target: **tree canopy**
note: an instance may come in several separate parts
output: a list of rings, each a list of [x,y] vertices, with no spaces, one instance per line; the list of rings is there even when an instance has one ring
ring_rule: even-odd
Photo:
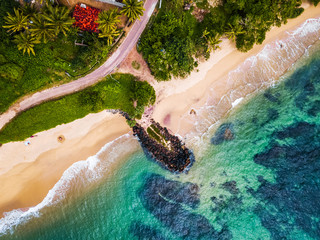
[[[124,0],[123,2],[125,5],[120,12],[127,16],[128,17],[130,21],[132,21],[136,19],[140,19],[140,16],[142,16],[145,9],[143,7],[143,1],[133,0]]]
[[[162,7],[152,25],[142,36],[138,49],[143,55],[156,79],[161,80],[167,80],[173,77],[184,77],[192,71],[197,64],[197,61],[209,57],[210,51],[219,48],[220,38],[226,37],[235,42],[238,50],[245,52],[249,50],[256,44],[261,44],[264,40],[267,32],[273,26],[279,26],[286,23],[288,19],[297,17],[303,12],[303,8],[301,8],[302,0],[296,0],[222,0],[221,3],[213,7],[209,5],[208,0],[197,1],[196,7],[202,11],[202,18],[196,18],[195,5],[187,8],[184,1],[180,0],[169,1],[165,0]],[[316,5],[320,0],[310,0]]]

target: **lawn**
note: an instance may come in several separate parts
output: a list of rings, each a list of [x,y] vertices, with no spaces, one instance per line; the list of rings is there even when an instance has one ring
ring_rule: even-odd
[[[38,132],[49,129],[61,124],[70,122],[83,117],[90,113],[100,112],[105,109],[118,109],[127,113],[132,118],[141,118],[145,106],[152,105],[155,101],[155,92],[151,85],[144,81],[138,81],[133,75],[127,74],[113,74],[97,84],[82,91],[62,98],[57,100],[44,103],[26,111],[17,116],[0,131],[0,143],[23,140]]]

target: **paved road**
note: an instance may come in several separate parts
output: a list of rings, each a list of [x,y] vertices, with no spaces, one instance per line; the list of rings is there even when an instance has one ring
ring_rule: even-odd
[[[20,112],[26,110],[43,102],[75,92],[83,89],[89,86],[94,84],[112,72],[126,57],[129,53],[134,47],[149,20],[149,19],[153,12],[157,3],[157,0],[146,0],[144,5],[145,11],[143,15],[140,20],[135,21],[131,29],[123,42],[119,47],[106,62],[97,69],[85,76],[69,83],[64,84],[59,86],[50,88],[36,93],[22,100],[19,104],[9,108],[9,110],[1,115],[0,116],[0,129],[15,116]]]

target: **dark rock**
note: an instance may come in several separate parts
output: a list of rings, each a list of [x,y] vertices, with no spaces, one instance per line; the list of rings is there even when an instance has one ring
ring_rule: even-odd
[[[238,190],[236,181],[229,181],[224,183],[220,186],[224,189],[228,191],[232,194],[238,194],[239,192],[239,188]]]
[[[218,145],[224,142],[225,141],[229,141],[234,139],[233,123],[224,123],[218,128],[214,136],[212,137],[211,142],[212,144],[217,145]]]
[[[270,91],[265,91],[263,95],[265,95],[263,96],[271,102],[279,103],[280,102],[277,97],[276,97],[269,92]]]
[[[257,117],[253,117],[251,121],[253,124],[257,124],[258,122],[258,118]]]
[[[296,138],[300,136],[312,135],[315,133],[313,133],[315,125],[314,124],[310,124],[306,122],[298,122],[298,123],[289,127],[288,127],[281,131],[279,131],[274,134],[275,136],[276,137],[280,139],[291,138]]]
[[[261,122],[261,126],[263,126],[270,123],[271,122],[275,120],[279,117],[279,114],[277,110],[273,108],[269,108],[271,109],[268,109],[267,117],[265,121],[262,124]]]
[[[319,189],[320,169],[320,125],[303,122],[298,122],[272,134],[275,139],[291,139],[282,145],[278,141],[274,140],[262,153],[255,155],[254,162],[270,169],[275,173],[275,182],[270,182],[258,175],[258,180],[261,184],[256,191],[250,188],[246,191],[264,202],[268,202],[269,209],[264,206],[258,206],[255,212],[260,218],[262,225],[269,230],[273,239],[285,239],[293,229],[299,229],[308,234],[310,238],[319,239],[320,233],[320,225],[318,219],[320,215],[320,193]]]
[[[184,208],[182,204],[193,205],[193,203],[189,204],[186,199],[193,199],[192,202],[198,199],[198,195],[196,195],[190,191],[190,183],[181,183],[166,179],[159,175],[153,174],[148,177],[144,186],[139,195],[144,207],[160,221],[164,225],[168,228],[178,237],[185,239],[231,239],[231,234],[227,228],[225,228],[219,232],[215,230],[206,218],[198,214],[189,211]],[[180,197],[184,196],[184,198]]]
[[[316,100],[309,109],[308,111],[308,115],[315,117],[320,111],[320,101],[318,100]]]
[[[170,134],[167,129],[160,126],[160,124],[153,121],[153,123],[159,130],[161,135],[165,137],[166,141],[170,141],[171,150],[170,150],[159,143],[148,135],[144,128],[137,124],[132,128],[135,136],[137,136],[142,147],[147,156],[154,160],[166,169],[176,173],[187,172],[195,161],[192,151],[187,148],[178,137]]]
[[[150,226],[146,225],[139,221],[134,221],[131,225],[129,229],[129,232],[134,236],[138,238],[136,239],[143,240],[165,240],[165,239],[164,235],[163,237],[160,231]]]

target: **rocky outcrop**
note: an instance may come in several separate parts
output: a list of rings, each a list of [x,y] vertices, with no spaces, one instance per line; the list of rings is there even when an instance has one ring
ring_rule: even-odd
[[[211,142],[212,144],[217,145],[218,145],[224,142],[225,141],[229,141],[234,139],[234,135],[233,124],[231,123],[223,123],[218,129],[213,137],[212,136]]]
[[[133,131],[134,135],[138,137],[141,145],[147,155],[157,162],[163,167],[173,172],[177,172],[178,173],[183,172],[187,172],[193,163],[194,161],[194,156],[192,152],[188,149],[178,137],[173,135],[168,132],[167,128],[163,127],[158,123],[152,121],[152,124],[158,128],[161,135],[168,144],[168,146],[165,146],[150,136],[149,135],[144,128],[137,124],[133,127]]]

